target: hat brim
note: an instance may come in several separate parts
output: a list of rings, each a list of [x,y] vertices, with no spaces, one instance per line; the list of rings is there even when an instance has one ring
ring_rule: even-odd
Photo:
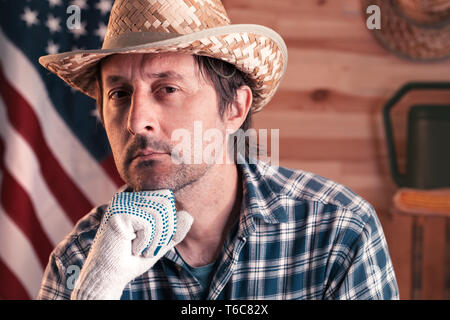
[[[259,94],[260,98],[252,103],[252,112],[260,111],[270,100],[276,91],[286,70],[288,57],[286,45],[280,35],[273,30],[264,26],[249,24],[238,24],[217,27],[184,35],[172,36],[168,39],[154,41],[148,40],[155,36],[150,33],[130,34],[109,42],[107,48],[96,50],[80,50],[43,56],[39,58],[39,63],[44,67],[58,76],[72,87],[95,99],[96,95],[96,77],[97,65],[100,60],[114,54],[179,52],[213,57],[231,63],[255,81],[255,89]]]
[[[416,23],[401,12],[400,8],[392,1],[378,0],[363,0],[363,10],[365,15],[365,8],[370,5],[377,5],[380,9],[381,24],[380,29],[370,30],[381,45],[398,56],[413,61],[439,61],[450,57],[450,19],[431,25],[422,24]]]

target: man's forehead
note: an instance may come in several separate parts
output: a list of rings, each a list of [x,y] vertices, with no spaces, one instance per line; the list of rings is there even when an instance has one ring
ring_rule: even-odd
[[[158,72],[146,73],[145,77],[151,79],[174,79],[182,81],[186,80],[186,77],[185,77],[181,74],[174,71],[169,70],[169,71]],[[130,79],[124,74],[115,73],[113,74],[109,74],[103,75],[105,84],[108,85],[112,85],[116,83],[121,82],[127,81]]]
[[[103,59],[101,62],[101,70],[104,75],[111,75],[115,74],[124,76],[126,74],[138,71],[147,75],[152,76],[159,74],[163,76],[179,76],[185,73],[191,73],[195,66],[195,62],[193,56],[188,54],[170,53],[148,53],[142,54],[128,53],[126,54],[115,54]]]

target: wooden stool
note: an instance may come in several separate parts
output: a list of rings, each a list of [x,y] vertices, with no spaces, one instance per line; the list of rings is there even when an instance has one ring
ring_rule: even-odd
[[[412,259],[411,264],[412,268],[411,299],[422,299],[422,270],[423,258],[422,254],[423,250],[423,227],[425,219],[431,217],[446,217],[445,257],[444,279],[445,279],[444,299],[450,299],[450,188],[442,189],[425,190],[402,188],[395,193],[393,200],[394,208],[393,213],[413,216],[412,245]]]

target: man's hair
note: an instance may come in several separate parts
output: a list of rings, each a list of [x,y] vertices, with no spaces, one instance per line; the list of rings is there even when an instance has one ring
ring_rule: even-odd
[[[229,109],[234,101],[236,97],[237,90],[241,87],[245,85],[249,86],[252,90],[253,98],[254,100],[256,94],[254,89],[254,81],[246,76],[243,72],[239,70],[233,65],[222,60],[205,56],[194,55],[195,61],[203,77],[211,81],[215,89],[218,96],[218,110],[219,114],[222,118]],[[252,115],[250,110],[240,129],[245,131],[251,127]]]
[[[226,112],[230,110],[232,104],[236,98],[237,90],[244,85],[249,86],[252,92],[253,102],[259,98],[257,90],[254,90],[255,86],[254,80],[250,78],[244,73],[235,67],[234,65],[222,60],[206,56],[194,55],[194,60],[199,70],[200,74],[205,80],[210,80],[214,87],[218,98],[218,112],[222,119]],[[97,71],[96,75],[97,81],[97,105],[101,120],[103,121],[103,90],[101,78],[101,61],[97,66]],[[252,110],[250,106],[250,110],[240,128],[244,132],[251,128],[252,124]],[[245,140],[245,158],[248,158],[248,144]],[[238,142],[234,141],[235,150]]]

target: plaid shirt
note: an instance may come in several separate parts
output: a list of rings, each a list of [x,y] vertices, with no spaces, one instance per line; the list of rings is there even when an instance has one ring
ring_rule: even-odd
[[[399,299],[398,287],[384,234],[380,223],[372,206],[346,187],[314,174],[299,170],[294,171],[281,167],[273,167],[261,162],[254,164],[245,163],[238,166],[243,178],[244,196],[239,220],[224,243],[210,287],[203,288],[176,251],[172,249],[149,270],[129,283],[123,291],[122,299],[201,299],[205,288],[207,299]],[[72,232],[53,251],[46,269],[38,299],[69,299],[73,282],[85,260],[105,209],[105,205],[96,208],[80,220]]]

